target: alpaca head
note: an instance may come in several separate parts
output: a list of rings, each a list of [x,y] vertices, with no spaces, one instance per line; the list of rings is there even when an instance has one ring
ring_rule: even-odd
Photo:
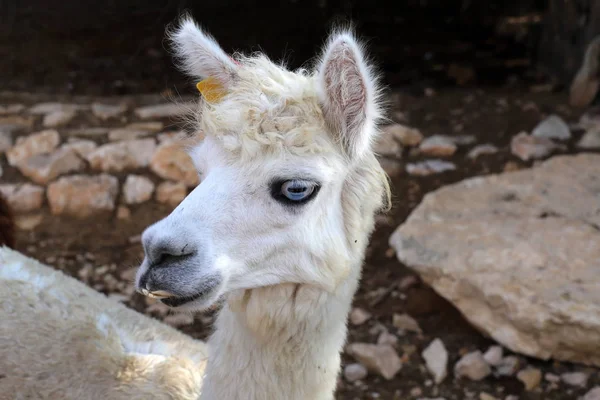
[[[188,17],[170,35],[183,69],[194,78],[216,81],[224,97],[216,99],[201,98],[194,116],[198,128],[205,136],[202,143],[189,150],[202,181],[170,215],[148,228],[141,237],[146,257],[137,273],[136,284],[139,291],[161,298],[165,304],[192,310],[208,307],[224,294],[234,291],[284,283],[308,284],[333,292],[361,261],[372,225],[374,211],[383,205],[388,188],[386,178],[370,148],[377,132],[376,122],[381,117],[376,83],[359,45],[349,32],[339,32],[331,36],[315,69],[291,72],[261,55],[231,58]]]

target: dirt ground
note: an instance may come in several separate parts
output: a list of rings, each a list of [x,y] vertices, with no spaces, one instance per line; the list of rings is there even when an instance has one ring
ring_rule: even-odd
[[[449,160],[457,164],[457,170],[427,177],[412,177],[404,171],[404,164],[421,159],[407,148],[398,163],[401,171],[392,176],[394,207],[388,215],[381,217],[369,247],[362,282],[353,304],[372,313],[373,317],[364,324],[350,327],[348,342],[358,341],[375,343],[382,328],[397,334],[392,324],[392,314],[406,312],[416,319],[423,330],[422,334],[399,334],[398,352],[406,362],[397,376],[388,381],[372,373],[363,381],[350,383],[341,378],[336,399],[415,399],[419,398],[476,399],[484,392],[502,399],[512,394],[523,400],[557,400],[576,399],[600,381],[600,371],[566,363],[547,362],[521,357],[523,366],[527,364],[555,374],[571,371],[586,371],[592,374],[586,388],[572,388],[563,384],[555,385],[543,379],[539,387],[531,391],[524,390],[523,384],[514,377],[489,377],[479,382],[454,379],[451,369],[447,379],[441,385],[434,385],[419,353],[435,338],[441,338],[450,353],[449,369],[465,352],[478,349],[485,351],[493,342],[481,335],[465,321],[458,311],[426,285],[418,281],[407,289],[399,289],[403,279],[414,274],[410,269],[398,262],[388,245],[388,239],[393,230],[406,219],[425,194],[442,186],[468,177],[530,167],[532,163],[523,163],[510,154],[510,138],[523,130],[530,131],[546,114],[557,113],[569,122],[577,121],[581,112],[567,107],[565,92],[533,91],[524,86],[497,88],[455,88],[428,95],[412,95],[401,90],[391,93],[393,101],[392,119],[420,129],[427,137],[434,134],[463,134],[476,136],[476,144],[492,143],[501,150],[496,154],[482,156],[473,161],[465,156],[472,146],[462,147]],[[126,271],[137,266],[143,256],[139,235],[150,224],[167,215],[171,209],[153,201],[131,208],[131,219],[119,220],[111,213],[81,220],[54,216],[44,207],[44,220],[34,230],[19,232],[17,249],[81,279],[81,268],[86,262],[96,267],[109,266],[106,273],[121,281],[128,279]],[[204,340],[211,331],[212,315],[198,315],[193,324],[181,327],[183,332]],[[126,303],[129,307],[152,315],[144,298],[135,293]],[[0,97],[1,102],[19,101],[32,104],[34,99],[5,94]],[[101,280],[93,280],[87,283],[104,293],[110,293]],[[19,173],[6,168],[4,179],[21,180]],[[581,135],[577,133],[569,145],[569,153],[574,152],[574,143]],[[354,361],[344,354],[344,364]],[[70,97],[60,97],[61,101],[69,101]]]

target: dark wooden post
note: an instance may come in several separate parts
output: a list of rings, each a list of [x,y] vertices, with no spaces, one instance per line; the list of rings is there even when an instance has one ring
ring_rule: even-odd
[[[549,0],[549,5],[544,19],[538,52],[539,67],[554,77],[562,84],[569,85],[580,67],[588,44],[600,33],[600,0]]]

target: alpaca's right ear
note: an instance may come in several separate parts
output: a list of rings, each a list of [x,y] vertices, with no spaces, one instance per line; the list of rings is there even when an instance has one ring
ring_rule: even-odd
[[[215,79],[221,83],[224,87],[229,87],[237,77],[237,64],[225,52],[218,44],[213,37],[201,30],[191,17],[185,16],[181,21],[178,27],[169,33],[169,37],[176,55],[180,61],[182,69],[188,74],[196,78],[203,79],[210,77]]]

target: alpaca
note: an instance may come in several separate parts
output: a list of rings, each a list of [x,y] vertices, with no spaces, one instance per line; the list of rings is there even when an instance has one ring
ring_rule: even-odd
[[[179,310],[194,311],[206,309],[224,300],[208,343],[210,352],[200,400],[307,400],[333,400],[340,364],[340,353],[346,339],[348,313],[358,284],[368,239],[374,227],[374,214],[389,204],[389,183],[372,149],[381,115],[380,89],[360,45],[349,30],[332,33],[314,70],[290,71],[261,54],[251,56],[227,55],[212,37],[203,31],[188,16],[169,34],[181,66],[190,76],[203,80],[198,86],[202,94],[194,118],[204,141],[189,150],[202,181],[170,215],[147,228],[142,236],[145,257],[136,274],[136,290]]]
[[[0,292],[2,299],[0,303],[0,400],[16,400],[20,399],[45,400],[198,400],[208,351],[205,343],[193,339],[158,321],[140,314],[92,289],[79,281],[8,248],[0,245]]]

